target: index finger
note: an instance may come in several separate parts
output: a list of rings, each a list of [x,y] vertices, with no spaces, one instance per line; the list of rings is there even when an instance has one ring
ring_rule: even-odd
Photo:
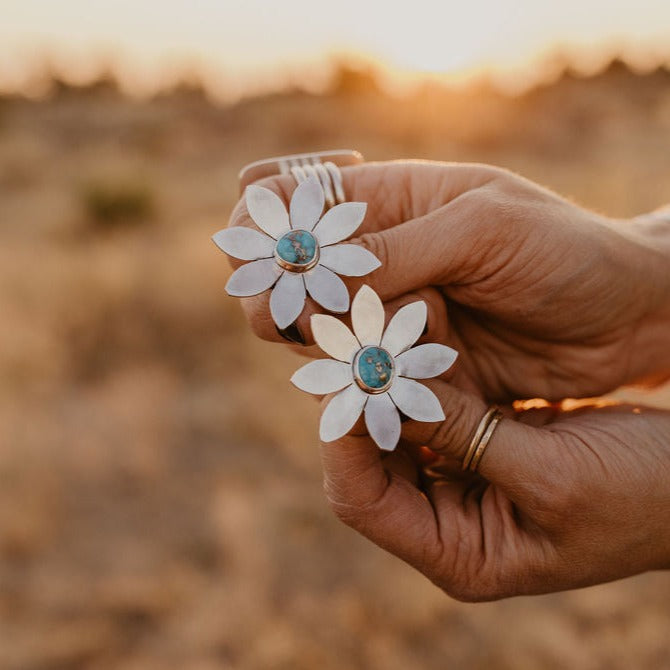
[[[431,161],[403,160],[386,162],[374,162],[340,168],[345,194],[348,202],[367,202],[367,213],[361,226],[356,232],[357,236],[386,229],[401,223],[424,215],[446,204],[468,190],[477,187],[489,179],[494,168],[477,164],[462,164]],[[277,175],[260,180],[256,184],[274,191],[288,208],[291,196],[297,185],[292,175]],[[241,198],[231,215],[230,226],[256,227],[247,210],[244,198]],[[232,263],[236,268],[241,262],[236,261]]]
[[[385,248],[374,248],[373,240],[374,234],[408,220],[421,221],[424,214],[432,212],[464,192],[490,180],[493,168],[481,166],[412,161],[365,164],[342,168],[343,183],[349,201],[366,201],[367,210],[364,220],[356,232],[357,237],[347,242],[369,247],[383,265],[389,263]],[[276,332],[270,310],[270,292],[265,292],[244,299],[243,306],[254,331],[263,339],[278,340],[280,336]],[[372,283],[383,298],[384,290],[403,294],[398,289],[406,277],[396,277],[396,281],[389,281],[388,272],[384,268],[362,277],[341,276],[340,286],[352,296],[363,283]],[[286,207],[296,186],[294,178],[289,175],[281,175],[259,181],[277,194]],[[231,226],[256,227],[246,208],[246,202],[241,200],[231,218]],[[303,310],[302,337],[309,339],[309,329],[305,324],[307,315],[321,311],[322,309],[309,297]],[[231,258],[231,265],[237,268],[242,262]]]

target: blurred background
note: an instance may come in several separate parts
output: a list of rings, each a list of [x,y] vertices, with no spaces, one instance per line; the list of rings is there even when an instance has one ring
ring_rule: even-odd
[[[670,6],[668,2],[473,0],[467,3],[415,1],[400,9],[364,0],[320,4],[304,0],[96,1],[0,1],[0,670],[153,669],[312,669],[654,669],[670,668],[670,576],[651,574],[583,591],[479,605],[455,603],[416,573],[336,522],[323,499],[316,441],[317,405],[287,383],[300,360],[282,348],[254,340],[243,319],[239,303],[223,293],[229,265],[208,237],[224,226],[237,198],[237,171],[244,163],[271,155],[331,148],[357,148],[371,161],[406,157],[487,162],[505,166],[611,216],[628,217],[670,202]],[[670,408],[669,391],[634,396]],[[307,419],[297,424],[286,418],[298,408]]]

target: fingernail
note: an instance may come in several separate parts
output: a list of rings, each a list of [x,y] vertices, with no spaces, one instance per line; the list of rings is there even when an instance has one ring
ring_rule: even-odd
[[[286,340],[304,346],[306,342],[304,338],[296,324],[292,322],[288,327],[284,329],[280,329],[276,327],[277,332]]]

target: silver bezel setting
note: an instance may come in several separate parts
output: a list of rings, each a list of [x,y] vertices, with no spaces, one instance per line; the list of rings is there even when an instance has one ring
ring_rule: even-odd
[[[301,229],[296,229],[288,232],[277,240],[274,249],[274,258],[277,264],[284,270],[294,273],[304,273],[314,268],[319,263],[320,257],[320,246],[312,231]],[[282,258],[278,252],[277,248],[282,239],[287,235],[298,232],[299,233],[305,233],[314,239],[315,245],[315,253],[313,258],[309,263],[303,264],[292,263]]]
[[[361,348],[356,354],[352,362],[352,371],[354,380],[359,388],[370,395],[376,395],[387,392],[392,385],[396,375],[396,364],[394,358],[387,349],[378,345],[368,345]],[[364,352],[372,348],[379,349],[385,352],[391,362],[391,373],[388,381],[382,388],[371,387],[364,382],[359,373],[359,361]]]

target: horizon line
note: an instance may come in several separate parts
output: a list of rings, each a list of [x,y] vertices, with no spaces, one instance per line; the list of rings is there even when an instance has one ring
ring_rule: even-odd
[[[583,49],[567,44],[555,44],[522,65],[503,67],[491,64],[440,72],[394,67],[368,54],[347,50],[322,54],[318,59],[304,59],[294,64],[285,64],[278,72],[271,67],[256,69],[255,85],[241,86],[227,79],[225,64],[203,62],[186,56],[176,63],[166,58],[154,68],[153,75],[133,79],[125,69],[124,54],[92,49],[84,67],[72,67],[51,49],[44,49],[20,72],[6,72],[0,66],[0,97],[14,96],[38,100],[48,98],[58,84],[83,89],[105,82],[112,82],[120,92],[128,98],[151,99],[185,86],[195,89],[200,88],[211,101],[220,104],[232,104],[241,100],[280,93],[293,89],[318,94],[329,90],[337,74],[344,71],[369,75],[380,90],[390,95],[406,95],[429,83],[452,89],[460,89],[486,85],[499,93],[514,97],[552,83],[567,74],[586,79],[602,73],[616,63],[622,64],[633,74],[642,75],[661,70],[670,71],[670,51],[662,53],[652,46],[631,51],[623,44],[610,44],[606,46],[595,47],[585,54]]]

